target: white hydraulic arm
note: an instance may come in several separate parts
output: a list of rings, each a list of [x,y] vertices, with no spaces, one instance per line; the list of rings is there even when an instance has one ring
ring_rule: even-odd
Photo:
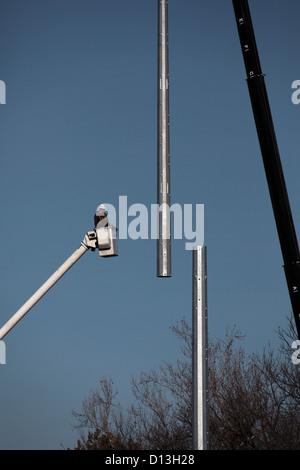
[[[104,254],[100,247],[100,243],[102,243],[102,238],[106,243],[107,241],[104,236],[100,239],[97,229],[93,231],[88,231],[79,247],[57,270],[27,301],[10,319],[0,330],[0,340],[4,338],[4,337],[28,312],[50,289],[81,257],[85,253],[90,249],[94,250],[99,247],[99,254],[102,256],[114,256],[117,254],[112,254],[106,249],[110,246],[105,246],[106,252]],[[110,242],[114,242],[111,239]],[[99,238],[99,244],[98,241],[98,236]],[[107,230],[106,228],[102,230]]]

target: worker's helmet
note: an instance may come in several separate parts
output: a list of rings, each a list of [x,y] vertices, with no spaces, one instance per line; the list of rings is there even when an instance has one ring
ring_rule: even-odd
[[[98,206],[96,210],[96,214],[98,213],[102,213],[106,211],[106,208],[104,204],[102,204]]]

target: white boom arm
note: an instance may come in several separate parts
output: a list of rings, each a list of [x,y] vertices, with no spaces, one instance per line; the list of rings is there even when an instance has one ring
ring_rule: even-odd
[[[95,249],[97,246],[97,237],[95,231],[89,231],[86,235],[80,246],[58,269],[35,293],[11,318],[0,330],[0,341],[25,315],[50,289],[79,259],[89,248]]]

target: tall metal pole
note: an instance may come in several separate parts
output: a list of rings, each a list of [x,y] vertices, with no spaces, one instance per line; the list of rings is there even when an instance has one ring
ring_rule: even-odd
[[[233,4],[247,76],[247,81],[254,117],[262,155],[275,219],[284,263],[284,268],[298,335],[300,338],[300,254],[291,211],[274,128],[267,92],[259,58],[250,12],[247,0],[233,0]]]
[[[171,234],[170,211],[170,149],[169,126],[169,70],[168,47],[168,0],[158,0],[158,100],[158,130],[157,143],[158,147],[157,170],[157,182],[158,222],[157,259],[157,277],[171,277]]]
[[[207,303],[207,252],[205,246],[197,246],[193,251],[193,305],[192,328],[192,428],[193,450],[207,450],[209,445],[208,424],[208,326]]]

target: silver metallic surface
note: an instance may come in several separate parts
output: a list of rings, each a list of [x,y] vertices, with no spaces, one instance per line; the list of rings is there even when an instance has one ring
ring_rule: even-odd
[[[193,450],[207,450],[209,437],[208,432],[208,326],[207,303],[207,258],[205,246],[197,246],[193,251],[193,306],[192,329],[192,343],[193,347],[192,358],[192,426]]]
[[[169,126],[169,71],[168,48],[168,0],[158,0],[158,155],[157,194],[159,210],[158,217],[157,265],[157,277],[171,277],[171,235],[170,210],[170,149]]]

